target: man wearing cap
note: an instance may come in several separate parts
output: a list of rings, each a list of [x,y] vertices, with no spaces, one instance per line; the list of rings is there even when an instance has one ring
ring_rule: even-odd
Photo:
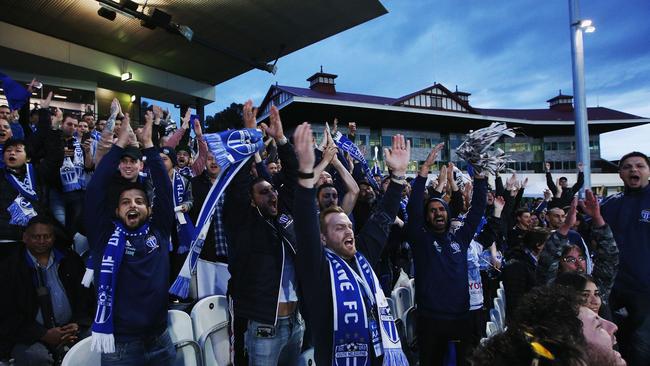
[[[173,253],[171,255],[171,274],[170,278],[175,278],[183,264],[191,242],[193,231],[193,226],[188,213],[192,208],[193,202],[191,186],[187,177],[183,176],[177,168],[178,160],[175,150],[169,147],[163,147],[160,151],[160,157],[166,170],[168,176],[172,183],[173,195],[173,199],[176,215],[176,230],[172,232]]]
[[[206,161],[208,154],[208,148],[203,136],[201,124],[199,120],[190,121],[191,115],[189,108],[182,119],[181,128],[174,132],[165,143],[164,147],[169,147],[176,150],[178,161],[178,166],[180,173],[189,178],[200,175],[206,167]],[[195,137],[198,147],[199,152],[192,163],[191,155],[192,151],[188,145],[184,144],[180,144],[185,134],[189,134],[188,128],[190,122],[193,122]]]
[[[424,191],[429,170],[442,148],[441,144],[433,149],[422,166],[414,182],[412,194],[407,207],[409,219],[406,225],[407,234],[413,251],[416,277],[418,281],[416,288],[416,302],[418,306],[417,328],[421,365],[441,365],[450,340],[461,340],[457,345],[457,365],[466,365],[465,357],[468,347],[470,325],[467,251],[486,208],[487,179],[477,173],[474,177],[472,204],[462,227],[451,233],[449,221],[449,207],[444,200],[437,198],[430,198],[424,206]]]

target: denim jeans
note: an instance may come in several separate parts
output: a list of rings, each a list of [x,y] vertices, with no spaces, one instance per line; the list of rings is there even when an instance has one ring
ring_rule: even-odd
[[[102,353],[101,358],[101,366],[142,366],[146,365],[157,366],[173,366],[176,355],[176,351],[171,339],[167,330],[160,335],[127,342],[116,342],[116,352],[112,353]]]
[[[621,353],[629,366],[645,366],[650,365],[650,296],[640,292],[634,292],[615,289],[610,296],[610,302],[613,309],[626,308],[628,313],[628,317],[622,321],[623,325],[619,323],[620,330],[623,334],[618,335],[621,340]]]
[[[245,340],[249,362],[249,366],[284,365],[292,366],[297,365],[301,351],[302,341],[304,330],[304,321],[297,310],[292,315],[278,318],[276,326],[249,320],[247,330],[245,336]]]

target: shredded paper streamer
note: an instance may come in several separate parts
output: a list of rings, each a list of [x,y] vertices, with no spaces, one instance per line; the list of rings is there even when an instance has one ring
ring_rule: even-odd
[[[507,128],[506,124],[498,123],[493,123],[489,126],[469,133],[466,139],[456,150],[457,155],[468,163],[472,165],[473,169],[479,173],[485,173],[496,174],[497,172],[504,171],[508,162],[512,162],[508,155],[502,150],[493,146],[502,136],[515,137],[515,130]]]

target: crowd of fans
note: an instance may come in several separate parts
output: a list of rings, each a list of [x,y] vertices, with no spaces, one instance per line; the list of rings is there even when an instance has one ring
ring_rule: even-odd
[[[636,151],[621,157],[619,168],[625,191],[603,198],[586,189],[583,200],[575,198],[584,180],[581,164],[573,187],[564,176],[555,181],[546,164],[547,189],[539,199],[524,198],[527,182],[514,175],[487,177],[478,170],[467,172],[436,160],[443,144],[435,146],[413,179],[407,176],[411,145],[402,135],[395,135],[383,156],[388,170],[370,175],[332,138],[341,131],[326,131],[322,141],[315,141],[309,123],[297,126],[290,140],[285,134],[278,110],[272,107],[268,125],[256,123],[256,110],[250,101],[244,104],[241,129],[261,129],[263,136],[254,153],[232,176],[218,200],[200,251],[201,260],[227,265],[229,276],[227,293],[231,306],[232,359],[235,365],[295,365],[302,350],[313,346],[316,364],[441,365],[446,361],[460,365],[624,365],[650,365],[650,267],[645,262],[650,255],[650,174],[648,157]],[[93,336],[93,349],[101,352],[102,365],[171,365],[176,353],[167,330],[167,309],[187,300],[168,293],[192,250],[205,201],[225,168],[202,132],[201,122],[186,113],[177,129],[166,111],[154,105],[142,113],[143,126],[134,126],[115,99],[107,116],[77,115],[50,108],[51,93],[37,109],[0,107],[0,207],[0,361],[23,365],[51,365],[61,361],[63,354],[83,337]],[[415,278],[416,344],[407,346],[401,341],[387,299],[405,278]],[[485,339],[487,316],[500,280],[505,287],[507,330]],[[345,136],[354,143],[356,129],[350,128]],[[440,171],[429,172],[439,163]]]

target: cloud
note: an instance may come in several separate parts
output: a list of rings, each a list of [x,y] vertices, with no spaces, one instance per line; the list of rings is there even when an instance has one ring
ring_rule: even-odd
[[[457,84],[459,89],[471,93],[470,103],[476,107],[489,108],[545,108],[547,99],[556,95],[559,88],[568,94],[572,94],[572,80],[568,4],[564,2],[473,0],[462,2],[451,0],[430,1],[422,0],[383,0],[383,4],[389,10],[388,14],[329,38],[284,57],[278,63],[279,73],[275,76],[254,70],[217,86],[217,101],[206,108],[211,113],[221,110],[234,101],[240,102],[252,96],[258,104],[272,83],[307,87],[306,79],[323,65],[326,72],[338,74],[336,90],[392,97],[402,96],[440,81],[452,90]],[[650,45],[645,38],[650,34],[650,23],[645,18],[650,12],[648,0],[631,0],[623,2],[582,2],[582,14],[594,19],[598,31],[585,37],[587,105],[598,104],[630,113],[650,116],[648,93],[650,78]]]

